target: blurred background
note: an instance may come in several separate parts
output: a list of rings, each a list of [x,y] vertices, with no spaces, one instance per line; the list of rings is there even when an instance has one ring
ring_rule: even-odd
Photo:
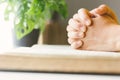
[[[4,18],[4,9],[6,5],[4,4],[0,5],[0,49],[3,50],[15,47],[15,46],[19,47],[17,46],[32,46],[34,44],[52,44],[59,45],[57,44],[64,45],[68,45],[67,41],[67,37],[66,28],[68,20],[76,13],[77,13],[78,9],[82,8],[86,8],[86,9],[90,10],[97,7],[102,4],[106,4],[112,8],[113,10],[117,15],[119,20],[120,20],[120,8],[118,7],[120,7],[119,3],[120,5],[120,0],[66,0],[68,7],[68,13],[69,15],[67,19],[65,20],[61,20],[61,19],[56,23],[51,23],[49,22],[45,25],[47,26],[45,31],[43,35],[39,36],[34,42],[29,39],[34,38],[27,36],[30,38],[23,40],[18,40],[23,42],[18,42],[17,40],[13,39],[13,35],[12,31],[13,25],[13,16],[15,16],[11,14],[10,19],[9,21],[5,21]],[[51,27],[50,28],[51,28],[55,29],[53,30],[49,29],[49,28],[49,26],[53,26]],[[33,43],[29,45],[28,45],[25,43]],[[33,34],[37,34],[35,33],[33,32]],[[58,19],[60,18],[58,17],[57,17]],[[37,43],[36,41],[37,39]],[[52,31],[49,31],[50,30]],[[25,44],[22,44],[23,43]]]
[[[117,15],[120,21],[120,7],[119,9],[120,5],[119,7],[120,0],[66,0],[68,5],[69,13],[69,18],[73,16],[72,15],[76,13],[78,9],[83,8],[87,8],[85,9],[91,10],[97,7],[102,4],[106,4],[106,5],[110,6]]]

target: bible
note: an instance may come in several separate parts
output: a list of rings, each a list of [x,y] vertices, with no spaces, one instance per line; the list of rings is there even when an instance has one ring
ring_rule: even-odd
[[[120,74],[120,53],[118,52],[108,52],[94,51],[76,50],[71,48],[70,46],[66,45],[35,45],[31,47],[22,47],[7,51],[0,53],[0,70],[20,71],[29,71],[46,72],[55,72],[72,73],[90,73],[115,74]]]

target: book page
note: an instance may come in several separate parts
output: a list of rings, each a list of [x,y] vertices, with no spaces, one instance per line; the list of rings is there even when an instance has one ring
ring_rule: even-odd
[[[68,45],[35,45],[31,47],[23,47],[17,48],[13,50],[8,51],[6,52],[7,54],[11,53],[15,55],[32,55],[47,56],[77,56],[75,57],[84,56],[88,56],[95,57],[93,56],[97,57],[95,56],[101,57],[99,56],[106,57],[120,57],[120,53],[116,52],[108,52],[94,51],[90,51],[80,50],[76,50],[72,48]]]

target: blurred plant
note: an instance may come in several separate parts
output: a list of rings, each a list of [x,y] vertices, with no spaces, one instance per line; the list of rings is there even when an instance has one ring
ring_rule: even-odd
[[[8,20],[9,20],[9,17],[10,13],[14,13],[15,14],[14,21],[14,26],[17,38],[20,39],[24,37],[24,36],[28,34],[34,29],[41,29],[39,30],[44,31],[44,29],[46,21],[50,19],[54,11],[57,11],[60,15],[62,18],[66,18],[68,14],[67,11],[67,5],[65,0],[1,0],[0,3],[0,4],[6,2],[7,4],[7,6],[5,10],[5,19]]]

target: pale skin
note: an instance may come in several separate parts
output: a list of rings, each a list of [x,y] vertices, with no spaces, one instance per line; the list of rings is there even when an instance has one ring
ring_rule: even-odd
[[[82,9],[78,10],[78,13],[77,13],[69,20],[67,28],[68,34],[68,41],[71,46],[76,49],[83,50],[90,50],[107,51],[120,51],[120,24],[119,26],[118,21],[116,15],[114,13],[108,6],[104,5],[100,5],[99,7],[94,9],[90,11],[89,11],[86,9]]]

